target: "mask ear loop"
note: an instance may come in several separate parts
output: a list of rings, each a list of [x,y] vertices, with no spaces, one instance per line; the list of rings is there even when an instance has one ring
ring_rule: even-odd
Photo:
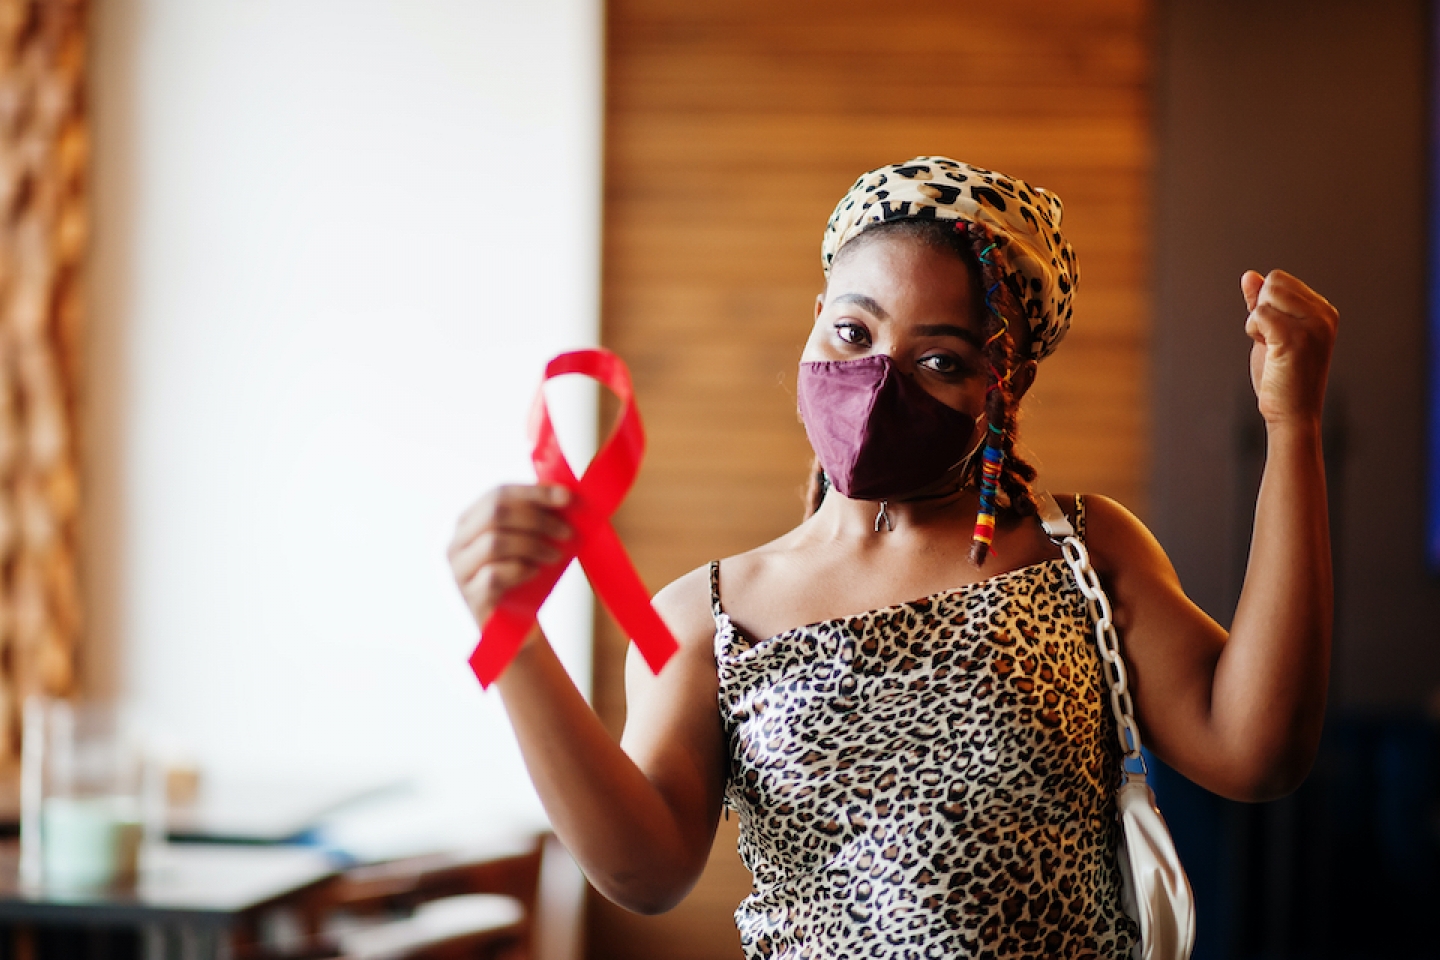
[[[970,556],[976,566],[982,565],[990,552],[996,523],[996,503],[999,481],[1005,457],[1003,431],[992,422],[987,422],[986,444],[983,457],[979,503]],[[992,301],[1001,281],[997,279],[985,292],[986,309],[999,323],[999,327],[987,340],[985,345],[987,349],[999,339],[1008,335],[1008,322]],[[1002,374],[992,363],[990,369],[994,381],[987,390],[987,409],[989,393],[999,390],[1010,380],[1010,370]],[[991,267],[990,252],[998,246],[992,241],[976,255],[982,267]],[[957,226],[965,221],[957,221]]]
[[[962,480],[962,486],[968,486],[976,460],[980,458],[986,445],[984,434],[977,437],[970,449],[950,470],[954,471],[958,470]],[[978,429],[979,420],[975,423]]]

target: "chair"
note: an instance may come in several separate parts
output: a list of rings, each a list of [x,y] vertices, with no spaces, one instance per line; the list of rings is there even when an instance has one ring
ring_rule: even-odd
[[[529,917],[519,901],[506,895],[481,893],[454,895],[422,903],[407,917],[335,932],[334,937],[339,956],[347,960],[529,960]]]
[[[406,858],[348,869],[300,903],[281,905],[300,915],[301,942],[279,950],[273,946],[240,953],[247,960],[531,960],[541,866],[548,834],[532,837],[523,848],[496,856],[493,852],[458,851]]]

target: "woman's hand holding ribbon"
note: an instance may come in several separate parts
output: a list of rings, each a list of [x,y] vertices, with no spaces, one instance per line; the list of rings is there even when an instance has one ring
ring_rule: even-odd
[[[460,517],[448,553],[452,573],[478,626],[487,623],[508,591],[532,579],[541,569],[559,561],[570,552],[565,549],[573,533],[561,515],[572,499],[571,491],[560,485],[507,485],[489,491]]]
[[[535,615],[572,559],[578,559],[597,594],[637,646],[657,674],[677,648],[676,641],[651,605],[644,586],[609,520],[635,479],[644,450],[644,437],[628,371],[619,356],[597,347],[563,353],[547,363],[544,380],[569,374],[586,375],[610,388],[622,404],[615,429],[578,479],[568,464],[552,425],[543,390],[537,392],[531,411],[532,462],[542,486],[501,489],[509,494],[482,500],[473,511],[476,522],[463,521],[452,550],[452,565],[462,588],[482,629],[481,639],[469,661],[483,687],[495,681],[535,629]]]
[[[616,741],[589,706],[535,622],[535,615],[569,563],[578,561],[601,599],[655,673],[680,650],[670,628],[656,610],[609,520],[635,478],[645,444],[628,374],[618,356],[593,348],[560,355],[546,364],[545,379],[574,373],[591,377],[612,390],[621,403],[615,429],[579,478],[564,459],[541,390],[531,410],[532,461],[539,484],[496,487],[477,502],[460,518],[448,553],[452,570],[483,637],[469,660],[481,684],[497,688],[533,781],[554,829],[595,886],[614,901],[647,913],[667,909],[687,893],[707,861],[720,808],[724,750],[717,712],[710,620],[701,585],[695,626],[687,624],[688,650],[660,680],[695,716],[685,721],[652,709],[634,757]],[[643,703],[631,702],[632,718],[643,711]]]

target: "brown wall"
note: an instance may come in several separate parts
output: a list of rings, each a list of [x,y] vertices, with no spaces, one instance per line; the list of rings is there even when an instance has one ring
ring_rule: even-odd
[[[1342,709],[1417,708],[1440,693],[1440,582],[1423,561],[1426,220],[1431,4],[1423,0],[1169,0],[1161,5],[1158,133],[1153,524],[1193,597],[1222,622],[1230,621],[1243,577],[1262,446],[1248,374],[1238,278],[1243,269],[1281,267],[1311,282],[1339,308],[1341,321],[1327,402],[1327,442],[1337,593],[1332,707]]]
[[[649,458],[616,523],[651,589],[714,557],[735,553],[778,535],[798,520],[809,451],[794,412],[794,370],[822,280],[818,244],[831,207],[861,171],[919,154],[946,154],[1017,175],[1056,191],[1065,200],[1067,233],[1079,252],[1082,277],[1074,332],[1056,357],[1044,363],[1024,421],[1024,441],[1037,454],[1046,487],[1108,493],[1144,511],[1148,432],[1149,244],[1151,26],[1146,0],[993,3],[922,0],[899,7],[854,0],[700,3],[684,0],[613,0],[609,5],[602,339],[630,363],[649,437]],[[734,820],[722,823],[710,871],[686,903],[663,917],[638,919],[592,896],[589,924],[592,958],[734,958],[740,951],[729,913],[748,889],[748,877],[735,858]],[[616,730],[622,721],[622,639],[604,615],[597,621],[596,705]]]

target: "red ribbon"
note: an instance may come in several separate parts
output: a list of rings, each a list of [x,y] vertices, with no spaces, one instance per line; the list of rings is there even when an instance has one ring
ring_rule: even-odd
[[[679,646],[652,606],[644,586],[609,520],[635,480],[644,449],[644,437],[628,370],[619,356],[597,347],[560,354],[549,362],[531,409],[529,431],[533,445],[532,460],[539,482],[567,487],[573,496],[562,514],[574,533],[570,540],[559,547],[567,552],[560,560],[540,568],[531,579],[509,591],[482,628],[481,638],[469,661],[482,686],[488,687],[503,671],[518,650],[535,621],[539,609],[572,559],[578,558],[595,591],[636,644],[652,671],[658,673]],[[622,403],[619,418],[611,435],[578,481],[566,460],[555,435],[543,391],[543,381],[566,374],[585,374],[610,388]]]

